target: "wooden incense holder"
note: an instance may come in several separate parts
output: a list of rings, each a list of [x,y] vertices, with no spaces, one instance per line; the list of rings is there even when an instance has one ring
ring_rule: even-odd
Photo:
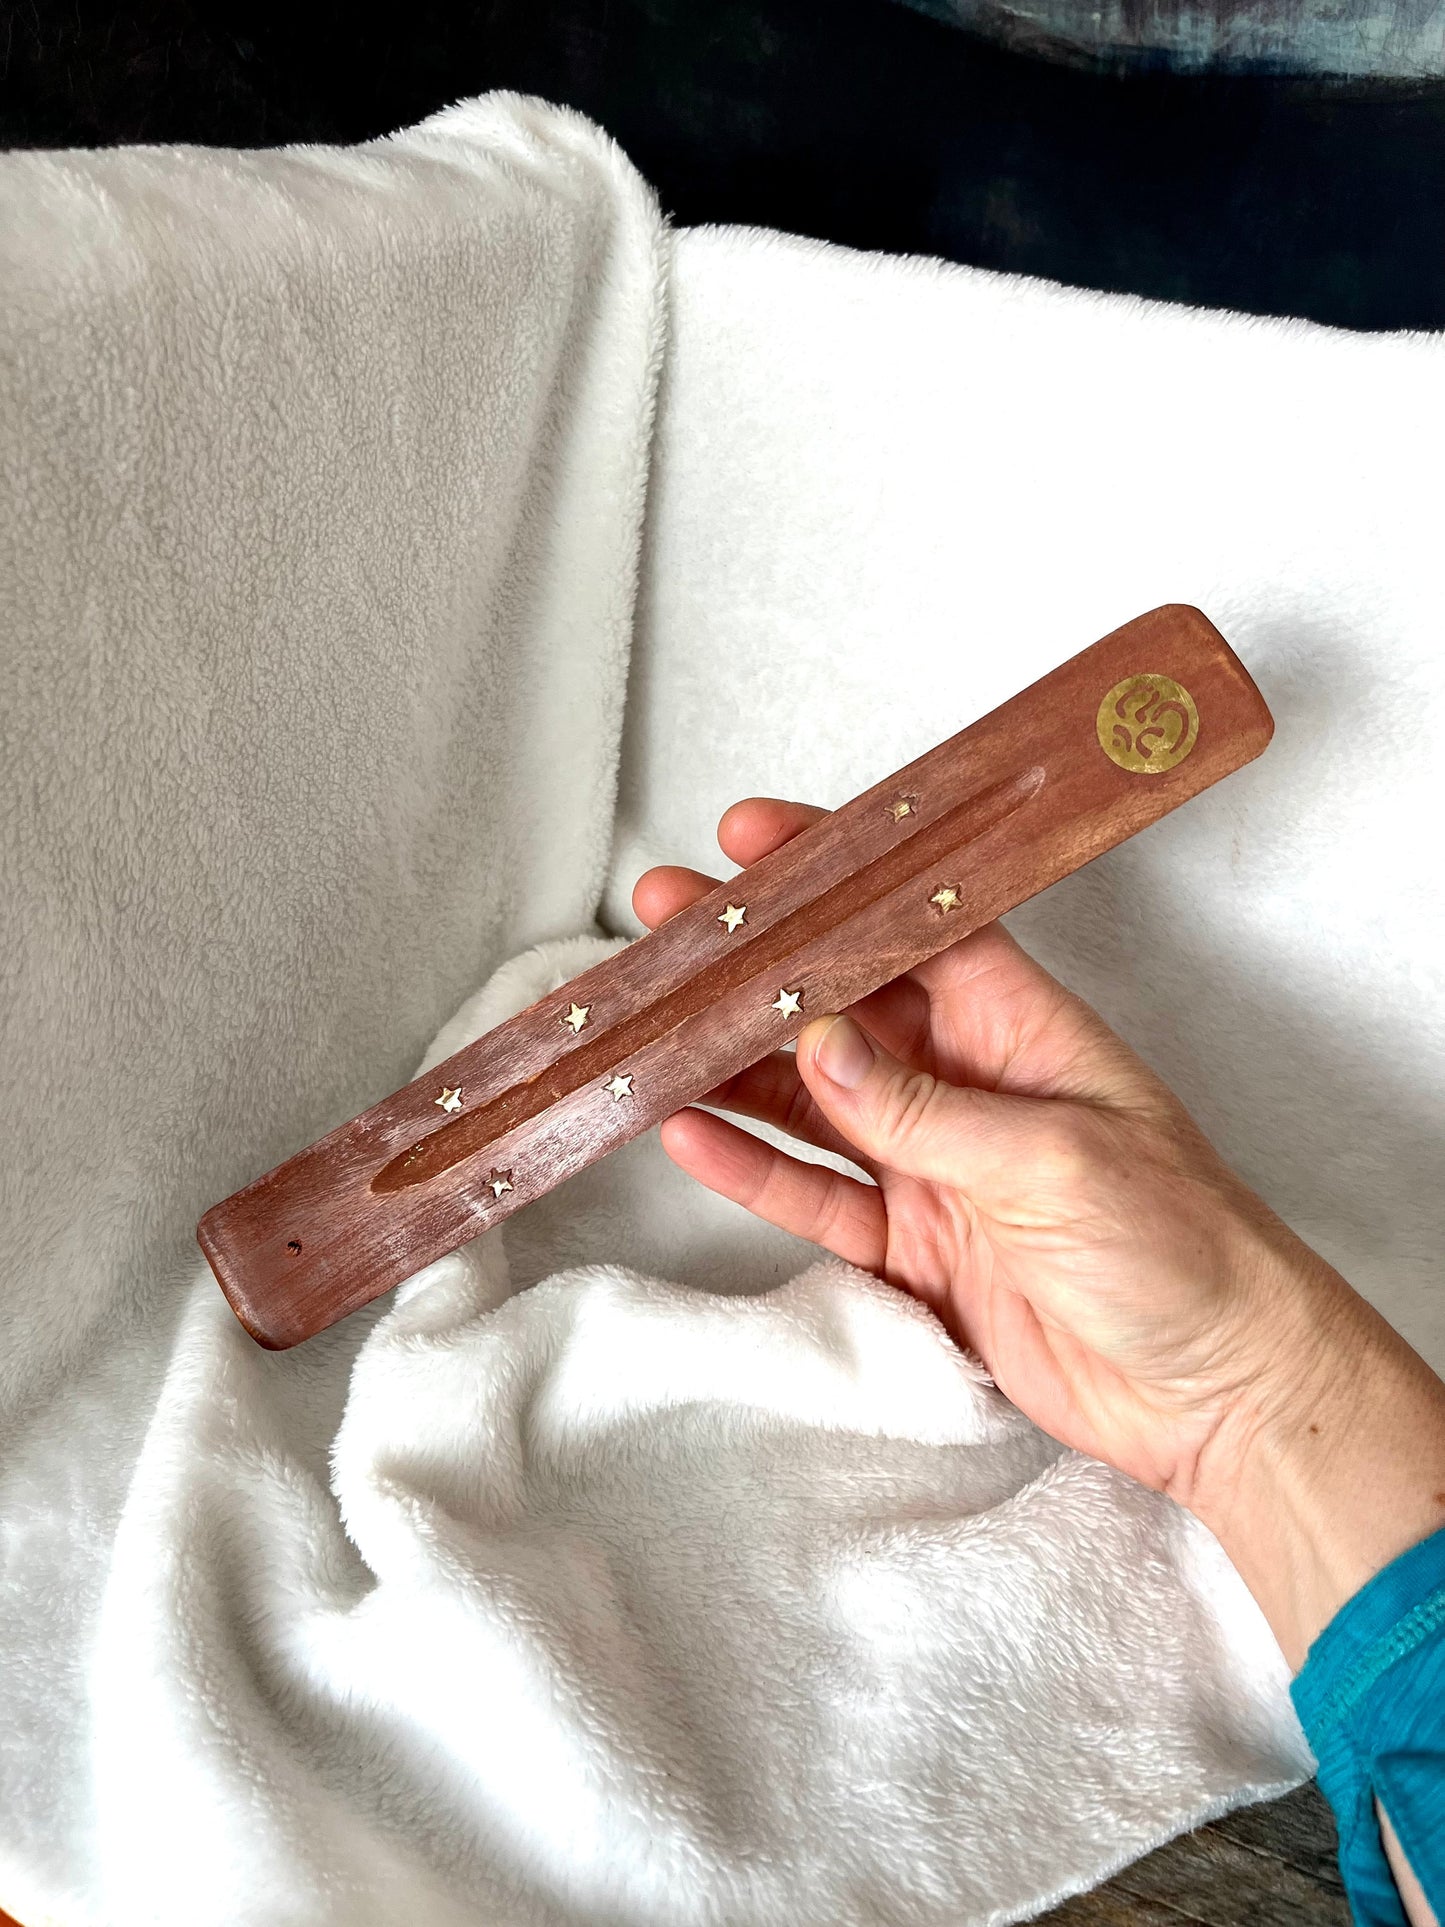
[[[1130,622],[633,943],[496,1028],[207,1212],[197,1228],[201,1246],[239,1320],[262,1345],[281,1349],[315,1334],[795,1037],[810,1018],[848,1005],[1108,850],[1260,754],[1272,736],[1272,717],[1242,664],[1199,610],[1168,605]]]

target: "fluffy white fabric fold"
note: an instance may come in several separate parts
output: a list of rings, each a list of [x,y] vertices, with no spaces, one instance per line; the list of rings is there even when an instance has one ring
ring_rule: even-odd
[[[203,1276],[193,1289],[120,1525],[91,1668],[103,1888],[122,1921],[427,1921],[733,1923],[1002,1921],[1137,1854],[1161,1832],[1299,1776],[1306,1760],[1286,1712],[1284,1667],[1250,1599],[1210,1538],[1174,1506],[1036,1433],[913,1302],[837,1261],[818,1262],[771,1292],[723,1295],[600,1260],[514,1292],[502,1229],[409,1280],[392,1306],[279,1361],[256,1351]],[[589,1176],[614,1213],[665,1219],[680,1253],[718,1210],[646,1138]],[[429,1055],[452,1050],[616,946],[588,940],[541,946],[496,975]],[[328,1490],[307,1408],[324,1352],[351,1377]],[[591,1217],[582,1179],[538,1207],[550,1218]]]
[[[537,939],[589,927],[606,867],[662,311],[666,242],[652,196],[613,146],[576,115],[493,97],[363,148],[246,154],[176,150],[0,155],[0,959],[0,1266],[3,1582],[0,1586],[0,1901],[25,1918],[105,1919],[147,1903],[142,1861],[113,1894],[100,1876],[96,1842],[115,1838],[92,1745],[91,1643],[115,1525],[166,1374],[191,1356],[177,1317],[195,1271],[194,1222],[205,1206],[405,1078],[441,1022],[500,960]],[[320,1353],[300,1365],[309,1464],[325,1495],[325,1449],[345,1396],[345,1359]],[[130,1779],[186,1813],[204,1798],[203,1759],[161,1780],[139,1716]],[[287,1811],[281,1749],[258,1776]],[[263,1706],[239,1681],[231,1734]],[[194,1572],[187,1585],[224,1602],[225,1577]],[[295,1531],[256,1513],[254,1544]],[[248,1379],[265,1400],[287,1371]],[[281,1894],[286,1851],[270,1837]]]

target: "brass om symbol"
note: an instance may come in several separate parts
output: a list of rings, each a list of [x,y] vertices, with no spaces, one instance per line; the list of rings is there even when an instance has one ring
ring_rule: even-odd
[[[1159,774],[1178,765],[1193,749],[1198,736],[1198,712],[1189,692],[1167,675],[1142,672],[1118,683],[1101,699],[1096,718],[1096,732],[1101,747],[1117,766],[1133,773]]]

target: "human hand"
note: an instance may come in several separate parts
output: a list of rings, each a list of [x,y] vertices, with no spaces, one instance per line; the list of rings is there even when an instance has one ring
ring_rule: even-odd
[[[683,1110],[661,1126],[667,1154],[710,1188],[914,1294],[985,1364],[1002,1390],[1049,1434],[1175,1497],[1219,1531],[1292,1657],[1368,1574],[1445,1519],[1445,1390],[1403,1341],[1222,1162],[1172,1092],[1088,1005],[1058,984],[997,924],[981,929],[851,1008],[810,1021],[792,1053],[777,1051],[701,1100],[853,1159],[872,1184],[794,1158],[707,1111]],[[1372,1418],[1374,1445],[1359,1453],[1365,1401],[1423,1412],[1440,1444],[1437,1482],[1391,1505],[1375,1491],[1346,1545],[1337,1520],[1343,1497],[1397,1472],[1404,1439]],[[723,854],[745,866],[789,840],[823,813],[802,805],[753,798],[728,810],[718,829]],[[712,887],[714,879],[665,865],[638,879],[633,907],[653,927]],[[1270,1561],[1293,1568],[1283,1595]]]

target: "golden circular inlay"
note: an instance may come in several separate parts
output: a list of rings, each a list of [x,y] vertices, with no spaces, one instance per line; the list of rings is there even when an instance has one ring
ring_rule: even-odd
[[[1148,774],[1161,773],[1178,765],[1188,756],[1197,741],[1199,722],[1196,706],[1188,691],[1170,677],[1154,673],[1138,673],[1119,682],[1102,699],[1095,718],[1099,744],[1114,763],[1128,772]]]

